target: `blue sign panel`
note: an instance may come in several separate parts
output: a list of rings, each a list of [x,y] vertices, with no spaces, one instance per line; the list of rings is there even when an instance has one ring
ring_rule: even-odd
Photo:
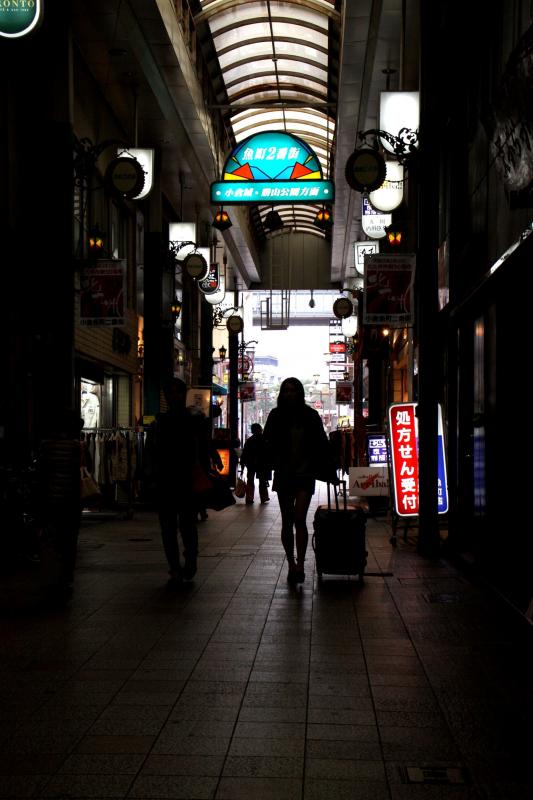
[[[369,466],[386,466],[388,462],[388,456],[386,436],[383,433],[367,434],[367,446],[368,462]]]
[[[332,202],[334,198],[334,184],[328,180],[324,180],[320,161],[310,146],[300,138],[283,131],[266,131],[249,137],[237,145],[225,162],[222,181],[211,184],[211,202],[218,204],[235,204],[258,203],[270,204]]]

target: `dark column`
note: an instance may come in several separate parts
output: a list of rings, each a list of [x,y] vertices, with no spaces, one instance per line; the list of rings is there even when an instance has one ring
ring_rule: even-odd
[[[56,410],[75,407],[74,376],[74,298],[72,141],[70,3],[45,5],[43,25],[25,38],[10,40],[2,39],[0,49],[2,78],[0,184],[1,240],[4,254],[2,275],[3,285],[0,315],[2,322],[2,376],[5,383],[0,414],[7,460],[23,460]]]
[[[200,377],[199,381],[201,386],[211,386],[212,382],[213,364],[212,342],[213,338],[213,319],[212,306],[206,301],[202,299],[200,310]]]
[[[421,44],[420,53],[420,97],[421,101],[420,120],[418,252],[417,257],[417,319],[419,376],[418,381],[419,465],[420,493],[419,518],[419,552],[426,555],[437,556],[439,552],[439,538],[437,508],[437,421],[439,366],[441,357],[438,340],[438,205],[440,134],[439,113],[440,91],[438,10],[433,9],[433,4],[420,3]]]
[[[163,331],[161,323],[163,260],[166,255],[163,248],[163,241],[161,232],[150,232],[145,235],[144,266],[144,415],[156,415],[160,409],[160,391],[165,377],[169,377],[169,371],[164,369],[167,359],[163,339]]]

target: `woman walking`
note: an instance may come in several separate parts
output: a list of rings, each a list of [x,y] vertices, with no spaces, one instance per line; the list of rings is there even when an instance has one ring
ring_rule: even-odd
[[[311,498],[314,493],[316,479],[337,484],[338,480],[329,443],[319,414],[305,403],[305,394],[303,385],[297,378],[291,377],[284,380],[280,387],[276,408],[272,409],[267,419],[263,435],[266,466],[274,470],[273,490],[277,492],[282,520],[281,540],[287,557],[289,570],[287,580],[293,583],[302,583],[305,579],[304,565],[308,541],[308,533],[306,520]],[[294,553],[296,537],[296,560]]]

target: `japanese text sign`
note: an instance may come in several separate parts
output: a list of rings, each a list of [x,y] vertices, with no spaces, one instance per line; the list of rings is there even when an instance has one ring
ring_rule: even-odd
[[[385,433],[367,434],[367,449],[369,466],[374,466],[387,465],[388,461],[387,445]]]
[[[390,406],[389,413],[390,437],[395,508],[399,516],[416,516],[419,512],[419,473],[418,450],[418,428],[416,412],[417,403],[403,403]],[[438,430],[438,472],[437,481],[438,513],[446,513],[448,509],[448,498],[442,416],[442,412],[439,405]]]

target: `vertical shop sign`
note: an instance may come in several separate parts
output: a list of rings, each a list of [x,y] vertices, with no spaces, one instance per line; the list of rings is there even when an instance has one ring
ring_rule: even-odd
[[[388,458],[386,437],[384,433],[367,434],[367,450],[369,466],[382,466],[388,464]]]
[[[413,324],[413,286],[415,270],[415,256],[411,254],[383,254],[365,255],[365,264],[363,306],[363,320],[365,324],[385,324],[395,327],[401,327]]]
[[[419,512],[419,475],[418,452],[418,427],[416,413],[417,403],[403,403],[390,406],[389,411],[390,441],[392,462],[393,494],[395,507],[399,516],[417,516]],[[448,497],[443,429],[442,412],[439,404],[438,413],[438,474],[437,478],[438,504],[438,514],[448,512]]]
[[[42,0],[3,0],[0,3],[0,36],[7,38],[17,38],[25,36],[33,30],[40,23],[42,16],[42,8],[43,4]]]
[[[82,269],[80,285],[80,325],[88,326],[99,325],[125,325],[126,301],[126,260],[99,260],[95,265],[87,266]]]

